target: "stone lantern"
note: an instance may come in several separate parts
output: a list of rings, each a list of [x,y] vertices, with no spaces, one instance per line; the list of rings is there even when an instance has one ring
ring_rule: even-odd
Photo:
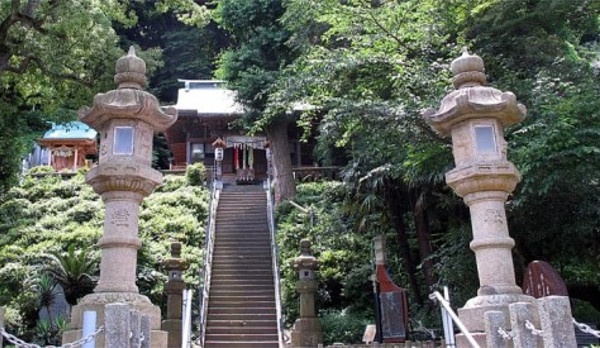
[[[71,328],[64,336],[66,342],[71,342],[80,335],[82,312],[90,310],[98,312],[99,324],[103,323],[105,304],[119,302],[131,304],[133,308],[141,313],[150,315],[152,328],[152,346],[166,346],[166,333],[160,331],[160,309],[152,304],[147,297],[140,295],[136,284],[137,251],[141,245],[138,235],[138,222],[139,206],[143,198],[149,195],[162,181],[162,174],[151,168],[152,152],[152,140],[154,132],[165,130],[174,123],[177,117],[175,108],[162,109],[154,96],[142,90],[146,82],[146,66],[144,61],[136,55],[132,46],[127,55],[117,59],[114,81],[119,88],[95,96],[93,106],[79,112],[79,119],[98,131],[100,139],[99,165],[91,169],[86,176],[86,180],[102,198],[105,204],[105,215],[103,235],[98,244],[102,250],[100,278],[94,294],[84,297],[80,303],[73,308]]]
[[[519,301],[531,302],[531,298],[522,294],[521,288],[516,285],[512,255],[511,250],[516,243],[509,236],[505,211],[505,203],[509,194],[513,191],[520,178],[520,174],[514,165],[507,160],[507,145],[503,135],[504,127],[515,124],[523,120],[526,114],[526,108],[518,103],[514,94],[487,87],[483,61],[478,55],[471,55],[464,49],[462,56],[452,61],[453,84],[456,89],[444,98],[438,111],[430,109],[425,111],[423,115],[432,128],[445,136],[451,135],[456,168],[446,173],[446,182],[465,202],[470,207],[473,236],[473,241],[469,244],[475,254],[480,285],[478,296],[468,301],[464,308],[458,311],[460,317],[470,331],[484,331],[483,322],[483,313],[488,310],[502,310],[507,313],[507,304]]]
[[[183,278],[183,273],[189,266],[187,262],[181,258],[181,243],[171,243],[171,257],[163,261],[161,265],[168,275],[169,280],[165,285],[164,291],[167,296],[167,311],[166,318],[162,324],[162,329],[169,333],[168,344],[168,348],[177,348],[181,347],[182,337],[182,293],[186,288]]]
[[[316,316],[315,301],[315,293],[317,289],[317,283],[315,280],[315,272],[319,266],[319,262],[311,253],[311,243],[307,240],[301,240],[300,245],[301,255],[293,261],[293,268],[299,273],[299,280],[296,284],[300,297],[300,317],[294,324],[291,334],[292,345],[295,347],[317,347],[319,343],[322,343],[322,336],[321,327]]]

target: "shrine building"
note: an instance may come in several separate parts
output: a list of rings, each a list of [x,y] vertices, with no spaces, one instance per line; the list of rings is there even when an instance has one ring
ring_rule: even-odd
[[[266,176],[267,166],[265,146],[268,139],[262,134],[250,136],[241,131],[232,128],[231,123],[244,115],[243,106],[236,102],[236,93],[226,88],[224,81],[210,80],[178,80],[184,84],[184,88],[179,89],[177,102],[174,106],[178,111],[178,118],[175,124],[166,131],[165,135],[169,148],[173,154],[172,165],[174,169],[184,168],[188,164],[201,162],[210,167],[214,162],[214,150],[213,143],[221,138],[225,145],[224,155],[222,164],[224,177],[236,177],[239,181],[241,172],[247,173],[246,179],[254,181],[263,180]],[[314,141],[300,142],[301,131],[295,126],[295,122],[291,122],[288,128],[291,161],[293,167],[314,166],[313,156]]]
[[[86,165],[86,156],[97,154],[97,145],[96,138],[97,132],[84,123],[77,121],[53,125],[52,129],[48,130],[41,139],[36,140],[39,146],[43,148],[43,154],[39,164],[44,164],[52,166],[57,172],[66,171],[74,171]]]

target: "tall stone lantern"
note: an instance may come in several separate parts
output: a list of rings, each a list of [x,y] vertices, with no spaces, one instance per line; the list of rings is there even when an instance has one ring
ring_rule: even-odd
[[[157,98],[142,89],[146,82],[146,63],[136,55],[132,46],[127,55],[117,59],[114,81],[119,87],[104,94],[96,94],[92,108],[80,109],[79,116],[80,120],[98,131],[100,139],[99,165],[91,169],[86,176],[86,181],[102,198],[105,204],[105,215],[103,235],[98,244],[102,250],[100,278],[94,294],[84,297],[80,303],[73,308],[70,330],[63,336],[64,342],[71,342],[79,337],[83,311],[94,311],[98,313],[98,326],[104,323],[104,306],[109,303],[119,302],[131,304],[134,309],[151,316],[152,340],[152,347],[166,347],[166,333],[160,331],[160,309],[152,304],[148,298],[139,294],[136,284],[137,250],[142,246],[138,234],[138,222],[139,206],[143,198],[149,195],[162,181],[162,174],[151,168],[152,152],[152,140],[154,132],[166,130],[177,118],[176,109],[170,108],[165,110],[160,107]]]
[[[315,279],[315,272],[319,266],[319,262],[312,254],[310,241],[305,239],[300,242],[300,247],[301,255],[294,260],[292,265],[299,275],[299,280],[296,284],[297,290],[300,296],[300,317],[296,321],[291,332],[291,339],[293,347],[317,347],[319,343],[323,343],[321,327],[316,315],[315,300],[315,295],[317,288],[317,283]]]
[[[471,331],[484,332],[484,312],[488,310],[501,310],[508,314],[507,304],[520,301],[529,302],[533,299],[522,294],[522,289],[516,285],[511,249],[516,245],[509,235],[505,210],[505,203],[509,194],[513,191],[520,178],[520,174],[514,165],[507,160],[507,144],[503,135],[504,127],[523,121],[526,114],[526,107],[518,103],[514,94],[485,86],[486,80],[483,61],[478,55],[471,55],[464,49],[462,56],[452,61],[453,84],[456,89],[444,98],[438,111],[430,109],[425,111],[423,115],[432,128],[445,136],[451,135],[456,168],[446,173],[446,183],[463,199],[470,209],[473,237],[470,247],[475,253],[480,285],[478,296],[470,300],[459,312],[460,318]]]

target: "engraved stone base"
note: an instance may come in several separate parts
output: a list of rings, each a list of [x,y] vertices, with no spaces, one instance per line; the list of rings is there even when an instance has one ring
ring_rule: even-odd
[[[295,323],[291,332],[291,338],[292,346],[296,348],[316,348],[319,344],[323,342],[321,327],[318,319],[314,318],[300,318],[302,319],[297,319]]]
[[[521,294],[501,294],[499,295],[486,295],[474,297],[468,301],[463,308],[458,309],[458,315],[460,319],[466,327],[473,335],[476,340],[482,347],[486,347],[485,322],[485,312],[493,310],[502,311],[507,319],[510,317],[509,308],[509,304],[519,302],[525,302],[532,303],[536,300],[533,297]],[[457,343],[457,347],[472,347],[462,334],[456,335]],[[534,311],[534,315],[537,316],[537,311]],[[538,323],[538,318],[533,319]]]
[[[103,326],[105,321],[104,307],[108,304],[113,303],[126,303],[132,306],[132,309],[136,310],[142,314],[150,316],[150,323],[152,332],[151,337],[151,348],[166,348],[168,336],[167,332],[161,330],[161,315],[160,308],[152,304],[147,297],[136,293],[95,293],[85,296],[77,305],[72,308],[71,321],[67,329],[63,334],[63,344],[75,341],[81,338],[83,325],[83,315],[84,311],[95,311],[97,314],[97,327]],[[105,347],[104,340],[104,334],[100,334],[96,340],[96,347],[100,348]]]

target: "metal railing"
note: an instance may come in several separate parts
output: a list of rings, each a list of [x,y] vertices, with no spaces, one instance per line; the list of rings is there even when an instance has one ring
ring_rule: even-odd
[[[439,302],[442,313],[442,318],[444,329],[444,337],[447,343],[446,347],[455,347],[454,338],[454,332],[452,322],[454,322],[463,334],[473,348],[480,348],[479,344],[475,340],[471,334],[450,306],[448,292],[446,286],[444,289],[445,296],[442,296],[437,290],[428,296],[431,300]],[[452,343],[448,344],[450,337]]]
[[[203,348],[204,346],[208,309],[208,303],[211,279],[212,271],[212,263],[214,247],[215,232],[216,228],[215,223],[217,210],[220,194],[220,185],[218,185],[217,180],[213,180],[211,187],[211,198],[209,208],[209,216],[206,231],[204,249],[205,250],[204,261],[201,275],[200,275],[203,280],[199,290],[200,311],[199,312],[199,334],[200,344]]]
[[[181,348],[191,348],[192,344],[191,340],[192,322],[192,310],[193,290],[189,289],[184,289],[182,292],[182,341]]]
[[[271,240],[272,267],[273,271],[273,276],[275,287],[275,293],[276,309],[278,324],[278,333],[279,347],[281,348],[285,347],[284,328],[284,319],[281,298],[281,286],[278,263],[278,249],[276,237],[276,227],[274,217],[274,201],[271,188],[271,181],[269,177],[266,182],[267,204],[268,222]]]

